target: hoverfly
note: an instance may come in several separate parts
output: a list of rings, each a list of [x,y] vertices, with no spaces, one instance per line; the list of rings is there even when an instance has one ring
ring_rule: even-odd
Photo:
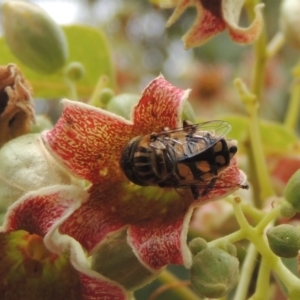
[[[231,159],[237,151],[237,145],[236,141],[224,138],[231,128],[229,124],[223,121],[217,120],[197,124],[193,124],[188,121],[183,121],[183,127],[174,129],[164,128],[163,131],[133,138],[124,148],[121,156],[120,165],[127,178],[132,182],[141,186],[152,186],[182,188],[190,188],[195,199],[205,195],[214,187],[218,176],[225,168],[229,166]],[[198,187],[204,187],[200,195]],[[249,186],[240,184],[241,189]]]

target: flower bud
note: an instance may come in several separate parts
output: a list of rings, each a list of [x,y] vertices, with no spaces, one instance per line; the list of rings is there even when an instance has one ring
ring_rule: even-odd
[[[2,4],[3,20],[3,26],[5,38],[8,45],[13,54],[27,66],[38,72],[43,73],[50,74],[55,72],[59,69],[63,67],[66,62],[68,54],[66,38],[62,30],[46,12],[36,5],[22,1],[8,1]]]
[[[284,203],[281,203],[280,211],[280,215],[284,218],[290,219],[291,218],[294,216],[295,216],[296,212],[292,204],[286,201],[282,202]]]
[[[299,229],[295,228],[295,227],[288,224],[283,224],[270,229],[267,232],[267,236],[270,248],[277,256],[287,258],[291,258],[296,257],[300,248],[300,233]]]
[[[76,179],[53,158],[46,149],[41,139],[39,134],[27,134],[14,139],[10,141],[0,148],[0,212],[4,212],[8,207],[26,193],[26,192],[38,190],[40,188],[56,184],[78,184],[80,181]]]
[[[280,24],[281,30],[285,37],[288,42],[295,47],[299,49],[300,49],[300,34],[299,30],[300,24],[300,2],[297,0],[284,0],[282,3],[280,11]]]
[[[202,238],[199,237],[194,239],[189,243],[190,252],[191,251],[194,257],[196,255],[200,252],[206,248],[207,248],[207,242]]]
[[[39,133],[45,130],[47,130],[53,128],[53,125],[51,121],[47,115],[36,115],[36,124],[33,125],[32,124],[30,133]]]
[[[194,289],[198,292],[200,296],[210,298],[219,298],[224,296],[236,285],[239,278],[239,262],[237,258],[230,255],[226,252],[218,248],[206,248],[200,252],[194,257],[193,262],[191,269],[191,282]]]
[[[152,272],[141,264],[133,252],[127,241],[127,235],[126,230],[115,234],[102,243],[101,245],[93,255],[92,258],[91,268],[110,279],[119,283],[128,290],[133,290],[148,283],[154,279],[158,274],[158,272]]]
[[[296,212],[300,212],[300,170],[297,170],[292,176],[288,182],[285,188],[284,195],[285,199],[292,205]]]
[[[227,242],[225,243],[221,246],[219,247],[222,249],[226,252],[232,256],[235,256],[236,258],[237,254],[237,250],[235,245],[231,243]]]
[[[106,107],[106,106],[111,100],[114,96],[114,91],[112,89],[108,88],[105,88],[101,89],[101,90],[99,94],[99,101],[102,105]]]
[[[68,64],[64,70],[65,75],[67,78],[68,79],[72,81],[77,81],[81,79],[84,75],[85,71],[84,66],[79,62],[72,62]]]
[[[134,105],[139,101],[140,97],[139,95],[131,94],[121,94],[112,98],[107,105],[107,110],[125,118],[129,120],[131,117],[131,112]]]

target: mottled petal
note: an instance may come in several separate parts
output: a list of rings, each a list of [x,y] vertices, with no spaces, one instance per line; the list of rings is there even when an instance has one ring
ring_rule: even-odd
[[[75,174],[94,183],[112,180],[116,179],[119,168],[119,159],[121,150],[131,137],[132,123],[112,113],[82,103],[63,100],[64,110],[62,115],[53,129],[42,134],[44,140],[51,153],[52,153],[68,168]],[[112,169],[114,176],[108,177]]]
[[[100,299],[111,300],[123,300],[130,299],[128,293],[121,286],[117,286],[115,283],[106,281],[101,281],[96,278],[87,276],[87,275],[80,273],[80,279],[82,286],[81,291],[82,289],[82,295],[84,300],[96,300]]]
[[[190,90],[182,90],[172,85],[161,75],[152,81],[145,89],[139,102],[133,111],[134,129],[140,134],[149,134],[155,131],[161,131],[164,127],[175,128],[181,126],[180,122],[183,103],[187,98]]]
[[[90,196],[87,202],[83,203],[80,208],[73,213],[60,227],[60,232],[66,234],[76,239],[89,253],[105,238],[109,235],[120,230],[126,225],[116,213],[118,208],[117,206],[116,208],[113,202],[116,196],[121,197],[121,195],[116,195],[112,190],[111,194],[105,194],[106,196],[100,194],[104,194],[100,187],[98,188],[94,186],[93,188],[93,192]]]
[[[186,236],[187,238],[187,231],[192,211],[191,208],[188,212],[184,213],[178,218],[174,219],[170,216],[171,220],[165,219],[158,220],[156,219],[144,224],[140,224],[136,226],[130,226],[128,233],[128,239],[135,253],[142,263],[153,270],[157,270],[169,264],[183,264],[188,267],[191,265],[191,255],[187,245]]]
[[[177,21],[177,20],[188,7],[194,5],[194,2],[196,1],[190,0],[178,0],[176,4],[176,7],[172,14],[168,20],[166,24],[167,27],[171,26],[173,23]]]
[[[202,6],[200,1],[198,1],[194,4],[197,10],[197,17],[194,23],[190,29],[183,37],[183,41],[187,49],[193,47],[201,46],[211,38],[226,29],[226,24],[223,19],[219,12],[220,7],[220,3],[215,3],[216,8],[210,9],[206,9]],[[213,1],[216,2],[221,2],[219,1]],[[204,1],[207,2],[207,0]]]
[[[56,225],[56,222],[61,221],[68,217],[71,213],[79,207],[82,201],[86,200],[87,196],[88,196],[86,192],[76,186],[69,186],[55,185],[57,186],[46,187],[34,192],[27,193],[12,205],[10,207],[6,215],[2,229],[5,231],[25,230],[29,232],[44,236]]]
[[[236,1],[234,0],[223,0],[223,8],[222,6],[224,20],[226,23],[231,37],[234,41],[238,43],[245,44],[253,43],[259,36],[261,32],[263,26],[263,22],[262,9],[264,6],[264,4],[260,4],[256,5],[255,10],[255,17],[250,26],[246,28],[239,27],[237,22],[239,20],[235,17],[239,14],[237,10]],[[243,3],[244,1],[239,0]]]
[[[241,185],[245,184],[247,177],[241,170],[239,170],[236,159],[232,159],[231,162],[230,166],[225,169],[219,176],[215,184],[213,189],[206,195],[200,198],[199,200],[201,203],[206,201],[215,200],[226,197],[228,195],[239,189]],[[201,194],[201,190],[200,188],[200,192]]]
[[[81,284],[81,288],[82,294],[84,300],[96,300],[100,299],[117,300],[123,300],[130,299],[130,293],[126,292],[124,288],[117,283],[108,279],[90,268],[90,264],[87,258],[83,249],[79,243],[70,237],[66,235],[60,235],[60,237],[57,233],[53,240],[60,241],[61,245],[67,246],[70,250],[71,262],[75,269],[78,271]]]
[[[70,254],[70,261],[74,268],[77,270],[81,284],[81,290],[83,299],[91,300],[106,299],[130,299],[129,294],[117,283],[103,276],[97,272],[91,269],[90,261],[85,249],[83,248],[81,244],[70,236],[65,234],[61,234],[61,232],[57,230],[51,230],[45,238],[44,240],[48,249],[55,253],[60,253],[67,250]]]

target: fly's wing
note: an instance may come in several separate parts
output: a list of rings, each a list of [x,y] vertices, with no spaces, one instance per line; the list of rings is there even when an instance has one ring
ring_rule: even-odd
[[[170,148],[178,158],[180,160],[192,157],[204,151],[209,148],[215,144],[221,139],[231,130],[231,126],[226,122],[219,120],[215,120],[202,123],[196,124],[185,125],[184,127],[168,130],[153,134],[154,139],[150,142],[149,146],[158,149],[163,149]]]

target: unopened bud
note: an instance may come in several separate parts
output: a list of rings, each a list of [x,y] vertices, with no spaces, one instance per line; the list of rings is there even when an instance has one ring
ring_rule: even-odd
[[[114,96],[114,91],[112,89],[108,88],[105,88],[101,89],[101,90],[99,94],[99,100],[102,105],[106,107],[106,106]]]
[[[288,42],[295,47],[299,49],[300,49],[300,34],[299,30],[300,24],[300,4],[299,0],[284,0],[282,3],[280,11],[280,24],[281,30],[285,37]]]
[[[196,255],[200,252],[206,248],[207,248],[207,242],[202,238],[198,237],[189,242],[189,246],[190,250],[194,256]]]
[[[224,296],[237,284],[239,277],[239,262],[237,258],[230,255],[226,252],[221,249],[217,248],[206,248],[200,252],[194,257],[193,262],[191,269],[191,282],[193,287],[199,294],[201,296],[209,298],[220,298]]]
[[[125,118],[129,120],[131,117],[131,112],[134,105],[139,101],[140,97],[139,95],[133,94],[121,94],[112,98],[107,105],[107,110]]]
[[[280,215],[284,218],[290,219],[291,218],[294,216],[295,216],[296,212],[292,204],[286,201],[285,201],[281,204],[280,211]]]
[[[72,81],[77,81],[81,79],[84,75],[85,71],[84,66],[79,62],[70,62],[72,63],[68,64],[64,70],[64,72],[67,78]]]
[[[64,184],[68,185],[73,184],[78,185],[80,180],[75,178],[55,160],[47,150],[44,145],[39,134],[28,134],[16,138],[3,145],[0,149],[0,212],[5,212],[8,207],[27,192],[37,190],[43,187],[59,184]]]
[[[129,290],[133,290],[148,283],[156,277],[158,273],[154,271],[153,272],[146,268],[136,257],[128,243],[126,230],[125,230],[115,234],[102,243],[101,245],[93,255],[91,261],[91,268],[112,280],[119,283],[127,289]]]
[[[8,1],[3,3],[2,7],[3,17],[3,28],[6,41],[10,49],[16,57],[22,61],[25,65],[34,70],[41,73],[51,74],[63,67],[67,60],[68,53],[67,48],[67,42],[64,34],[62,30],[46,12],[36,5],[22,1]]]
[[[277,256],[287,258],[291,258],[296,257],[300,248],[300,233],[299,229],[295,228],[295,227],[288,224],[283,224],[270,229],[267,232],[267,236],[270,248]]]
[[[292,205],[296,212],[300,212],[300,170],[297,170],[292,176],[288,182],[285,188],[284,195],[285,199]]]

